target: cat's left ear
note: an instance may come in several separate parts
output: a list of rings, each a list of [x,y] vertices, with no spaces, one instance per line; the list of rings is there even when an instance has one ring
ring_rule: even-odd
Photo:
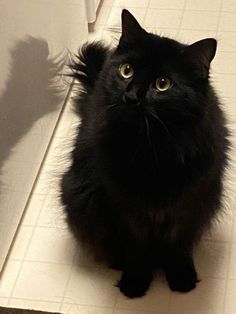
[[[217,42],[214,38],[208,38],[196,42],[188,46],[184,49],[184,55],[188,58],[189,62],[193,64],[196,68],[197,72],[200,77],[205,78],[209,75],[210,64],[214,57],[216,52]]]
[[[135,42],[143,38],[143,37],[146,33],[146,31],[142,28],[138,22],[134,17],[128,10],[124,9],[123,8],[121,17],[122,23],[122,32],[121,41],[132,42],[130,43]]]

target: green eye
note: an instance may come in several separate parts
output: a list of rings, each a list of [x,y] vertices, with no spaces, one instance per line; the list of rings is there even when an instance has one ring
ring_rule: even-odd
[[[122,64],[119,66],[119,70],[120,74],[123,78],[128,79],[132,77],[134,73],[133,69],[131,65],[127,63],[128,64]]]
[[[173,85],[171,81],[167,78],[163,77],[159,78],[158,78],[155,83],[155,87],[158,91],[162,92],[166,91],[172,87]]]

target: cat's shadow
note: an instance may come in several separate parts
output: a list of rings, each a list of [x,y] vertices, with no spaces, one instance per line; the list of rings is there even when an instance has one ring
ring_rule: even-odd
[[[10,57],[9,74],[3,91],[0,96],[0,127],[1,131],[0,142],[1,151],[0,156],[0,168],[4,161],[7,159],[16,143],[26,134],[38,119],[56,110],[61,103],[62,99],[62,91],[57,83],[60,79],[60,73],[62,72],[63,62],[60,57],[50,58],[48,44],[45,40],[32,37],[28,37],[24,40],[17,41],[10,52]]]
[[[24,192],[32,188],[31,176],[35,179],[39,167],[41,155],[43,148],[39,146],[45,145],[44,152],[46,149],[46,139],[48,142],[51,135],[52,127],[55,123],[56,117],[63,103],[68,86],[63,86],[63,81],[62,74],[64,66],[64,55],[60,54],[54,57],[50,55],[49,47],[46,40],[29,36],[23,39],[15,41],[12,45],[4,47],[2,41],[2,53],[3,59],[0,61],[3,66],[2,80],[0,95],[0,200],[1,252],[1,257],[5,258],[5,253],[8,248],[9,239],[12,239],[12,231],[19,222],[19,214],[23,209],[26,196]],[[22,191],[22,199],[17,200],[16,195]],[[16,204],[9,207],[10,200]],[[20,186],[19,173],[21,176],[22,185]],[[39,120],[47,115],[46,120]],[[39,155],[37,152],[35,148],[39,148]],[[25,168],[20,169],[22,163]],[[29,145],[33,143],[34,149]],[[33,165],[38,168],[32,169]],[[26,144],[22,143],[27,139]],[[31,160],[31,164],[26,162]]]

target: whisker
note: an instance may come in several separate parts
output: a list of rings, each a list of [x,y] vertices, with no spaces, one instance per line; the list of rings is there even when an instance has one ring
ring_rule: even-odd
[[[165,130],[166,132],[172,139],[175,144],[177,152],[178,152],[180,160],[181,160],[182,164],[185,164],[185,159],[182,152],[181,151],[181,146],[180,148],[177,141],[176,143],[176,141],[171,135],[168,129],[164,123],[158,116],[155,112],[151,111],[150,113],[152,117],[157,119],[161,124]],[[155,147],[153,147],[154,149],[155,151]]]
[[[142,141],[138,141],[138,144],[136,149],[133,155],[133,156],[129,162],[128,166],[129,164],[129,166],[132,165],[132,164],[135,160],[140,149],[143,147],[144,142],[143,138],[144,139],[142,135],[143,135],[142,132],[142,124],[140,124],[139,133],[139,134],[142,139]]]
[[[118,104],[113,104],[108,106],[107,105],[106,109],[110,109],[116,106],[118,106]]]
[[[150,149],[152,145],[151,145],[150,130],[149,124],[147,116],[144,116],[146,127],[146,133],[148,141],[149,147]]]
[[[163,127],[165,129],[166,133],[170,135],[170,133],[167,127],[164,123],[158,116],[155,112],[151,111],[150,113],[152,117],[158,120]]]
[[[153,168],[155,169],[156,168],[157,160],[158,162],[157,157],[157,153],[155,145],[153,145],[150,132],[150,127],[149,123],[148,118],[147,116],[144,116],[146,128],[146,133],[148,141],[149,148],[151,152]]]

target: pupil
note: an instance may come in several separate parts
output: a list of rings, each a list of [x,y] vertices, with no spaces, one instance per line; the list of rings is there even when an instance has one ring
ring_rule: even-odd
[[[126,75],[129,74],[130,70],[130,67],[128,65],[125,69],[125,73]]]
[[[160,81],[160,87],[163,88],[166,86],[166,81],[163,77]]]

